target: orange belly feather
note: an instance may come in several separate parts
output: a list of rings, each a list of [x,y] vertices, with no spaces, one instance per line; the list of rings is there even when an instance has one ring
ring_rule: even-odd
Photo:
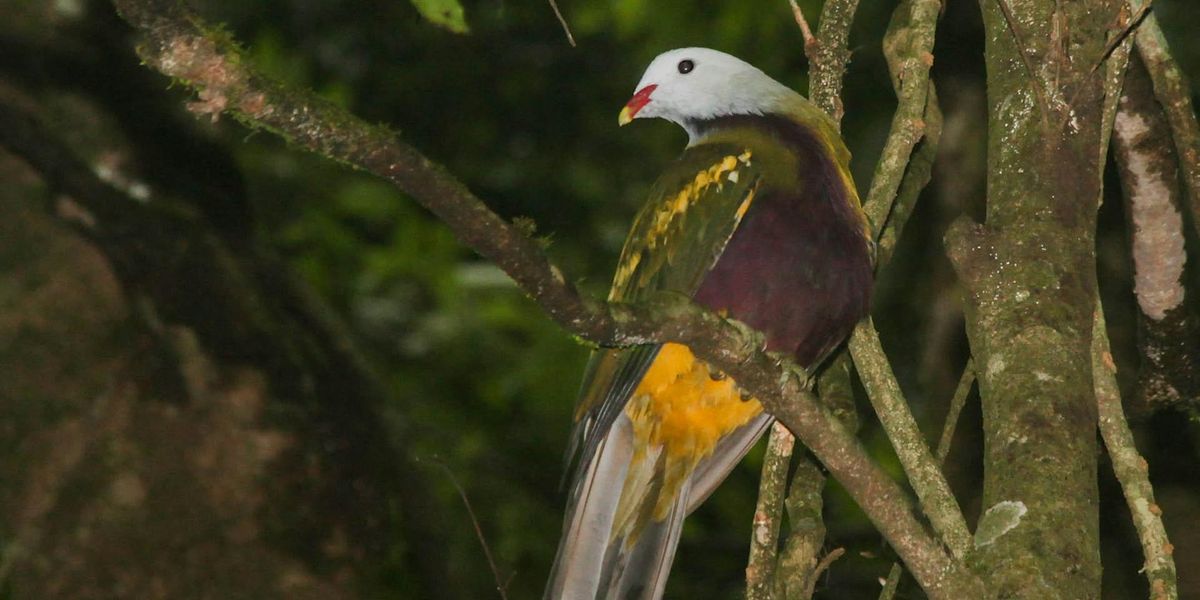
[[[663,344],[656,358],[634,392],[624,411],[632,422],[635,450],[625,489],[635,495],[621,500],[631,520],[617,519],[616,528],[632,527],[623,533],[634,533],[650,513],[656,521],[666,517],[684,481],[700,461],[712,453],[720,440],[761,413],[762,407],[756,399],[743,400],[735,382],[730,378],[711,374],[708,366],[682,344]],[[656,498],[651,495],[659,483]]]

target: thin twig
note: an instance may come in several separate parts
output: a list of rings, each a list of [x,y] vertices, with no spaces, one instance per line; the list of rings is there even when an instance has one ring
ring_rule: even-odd
[[[569,43],[572,47],[576,47],[576,42],[568,24],[557,3],[557,0],[548,0],[549,3],[552,9],[564,32]]]
[[[882,587],[878,600],[892,600],[897,592],[903,573],[903,567],[897,562],[892,565],[887,578]]]
[[[832,550],[821,559],[814,569],[806,590],[805,598],[811,598],[815,591],[816,583],[821,573],[828,569],[832,563],[845,554],[845,548],[839,547]]]
[[[957,424],[975,380],[974,360],[969,359],[964,368],[950,404],[939,442],[935,453],[939,465],[943,466],[951,448]]]
[[[507,600],[507,584],[502,581],[500,571],[494,560],[481,526],[470,501],[464,489],[451,469],[443,461],[432,458],[431,463],[437,466],[444,472],[462,500],[475,531],[478,540],[481,546],[490,569],[494,577],[497,592],[502,600]]]
[[[801,31],[804,40],[805,54],[809,61],[810,65],[816,62],[816,47],[819,42],[812,32],[800,6],[796,0],[789,0],[794,18]]]
[[[1116,476],[1121,485],[1141,543],[1145,559],[1144,570],[1148,580],[1151,600],[1174,600],[1178,598],[1175,563],[1172,556],[1173,548],[1169,541],[1148,475],[1148,464],[1138,451],[1132,433],[1124,415],[1116,375],[1116,368],[1110,351],[1104,316],[1100,304],[1097,300],[1093,324],[1092,363],[1095,390],[1098,406],[1099,427]]]

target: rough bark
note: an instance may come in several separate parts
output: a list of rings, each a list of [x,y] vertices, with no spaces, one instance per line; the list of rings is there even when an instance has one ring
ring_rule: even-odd
[[[1096,292],[1094,242],[1103,123],[1103,80],[1091,71],[1102,59],[1110,26],[1117,24],[1117,3],[1102,1],[1059,3],[1048,0],[980,0],[985,26],[989,119],[987,211],[984,225],[959,220],[947,234],[948,252],[964,285],[968,337],[978,369],[985,433],[983,515],[978,532],[972,563],[1002,598],[1098,597],[1100,581],[1095,401],[1090,364],[1092,309]]]
[[[1141,360],[1135,408],[1142,412],[1175,406],[1189,407],[1193,413],[1200,412],[1200,369],[1194,358],[1200,354],[1200,321],[1190,312],[1186,301],[1185,268],[1187,257],[1185,242],[1184,198],[1179,182],[1179,159],[1172,143],[1170,126],[1162,108],[1155,99],[1152,85],[1141,59],[1131,60],[1115,121],[1113,143],[1124,196],[1133,259],[1134,287],[1139,309],[1138,325]]]

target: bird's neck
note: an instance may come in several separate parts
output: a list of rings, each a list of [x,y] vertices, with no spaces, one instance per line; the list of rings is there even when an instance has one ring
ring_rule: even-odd
[[[791,117],[777,113],[768,113],[764,114],[733,114],[704,119],[689,120],[681,124],[689,136],[689,147],[708,142],[725,139],[739,130],[748,130],[767,135],[788,146],[798,145],[812,135],[804,126]]]

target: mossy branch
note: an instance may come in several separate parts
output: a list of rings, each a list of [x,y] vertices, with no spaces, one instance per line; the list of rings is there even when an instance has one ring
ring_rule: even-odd
[[[933,61],[932,49],[940,4],[937,0],[905,0],[895,10],[883,43],[899,104],[864,207],[876,235],[886,231],[890,253],[922,187],[928,182],[933,158],[940,135],[940,115],[929,74]],[[850,340],[850,349],[873,406],[921,502],[922,508],[934,527],[956,556],[963,557],[970,548],[971,536],[954,496],[908,408],[870,319],[857,326]],[[926,114],[935,119],[934,136],[927,137]],[[923,151],[915,158],[913,151],[924,138]]]
[[[1111,354],[1103,311],[1097,300],[1092,341],[1092,364],[1098,409],[1100,431],[1112,463],[1113,469],[1123,491],[1142,545],[1145,562],[1143,570],[1149,581],[1151,600],[1175,600],[1179,597],[1176,576],[1176,568],[1172,555],[1173,547],[1170,543],[1161,517],[1162,511],[1156,503],[1148,472],[1149,466],[1137,450],[1132,433],[1123,411],[1121,397],[1116,378],[1116,367]]]

